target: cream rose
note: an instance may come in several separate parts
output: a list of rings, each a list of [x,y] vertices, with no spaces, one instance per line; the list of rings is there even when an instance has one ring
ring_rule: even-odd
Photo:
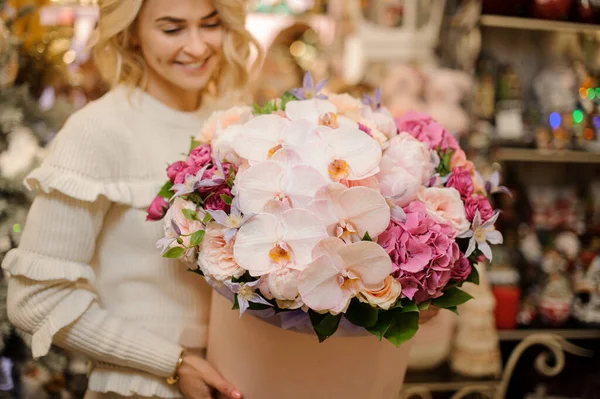
[[[447,223],[452,225],[456,230],[458,236],[469,229],[470,224],[466,217],[464,204],[458,191],[454,188],[440,187],[432,187],[426,188],[422,187],[418,195],[419,200],[425,203],[427,211],[433,218],[442,223]]]
[[[401,284],[392,276],[387,276],[383,283],[383,287],[381,289],[370,291],[361,291],[358,295],[359,300],[379,307],[387,311],[397,300],[401,293]]]
[[[218,224],[213,222],[207,226],[205,236],[201,245],[201,250],[198,259],[198,265],[205,275],[213,278],[221,282],[229,280],[233,277],[238,278],[242,276],[245,272],[237,263],[234,258],[233,251],[233,247],[235,243],[235,236],[227,243],[224,236],[226,229]]]

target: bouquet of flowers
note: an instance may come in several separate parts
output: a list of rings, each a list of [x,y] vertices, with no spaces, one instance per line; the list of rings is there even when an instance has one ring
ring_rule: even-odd
[[[399,345],[417,332],[419,312],[432,305],[454,311],[471,297],[459,288],[464,281],[479,282],[474,264],[484,257],[491,258],[490,244],[502,243],[502,235],[493,227],[498,215],[486,197],[499,189],[497,176],[484,183],[451,134],[425,114],[411,113],[396,121],[381,104],[379,91],[362,101],[346,94],[321,94],[324,83],[315,84],[307,73],[303,88],[295,89],[261,107],[238,107],[214,113],[192,143],[188,158],[167,167],[168,180],[148,210],[148,220],[164,220],[165,237],[157,242],[163,257],[184,259],[220,293],[230,296],[235,310],[281,316],[282,324],[301,319],[308,321],[321,342],[335,333],[341,322]]]

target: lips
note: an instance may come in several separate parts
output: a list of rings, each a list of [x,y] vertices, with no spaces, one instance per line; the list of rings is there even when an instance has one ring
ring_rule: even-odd
[[[204,68],[204,66],[208,63],[209,59],[208,57],[207,59],[200,61],[189,62],[185,62],[175,61],[174,64],[187,70],[194,71],[200,70]]]

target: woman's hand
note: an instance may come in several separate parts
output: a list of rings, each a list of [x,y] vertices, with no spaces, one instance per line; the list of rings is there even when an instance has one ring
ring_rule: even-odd
[[[219,392],[227,398],[234,399],[241,399],[242,395],[240,391],[223,377],[210,363],[205,360],[200,351],[190,350],[185,350],[183,356],[183,361],[178,371],[179,380],[178,384],[181,392],[187,399],[205,399],[214,398],[211,394],[211,390],[215,390]]]
[[[427,310],[421,311],[419,314],[419,324],[422,324],[426,323],[438,315],[440,309],[436,307],[432,306],[430,306]]]

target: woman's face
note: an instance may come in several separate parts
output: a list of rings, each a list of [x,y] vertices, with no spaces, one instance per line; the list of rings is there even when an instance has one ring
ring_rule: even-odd
[[[133,38],[133,45],[139,47],[146,64],[148,72],[148,83],[177,92],[197,93],[204,89],[214,73],[222,55],[222,43],[224,31],[220,17],[215,8],[212,0],[145,0],[137,20],[136,31]]]

